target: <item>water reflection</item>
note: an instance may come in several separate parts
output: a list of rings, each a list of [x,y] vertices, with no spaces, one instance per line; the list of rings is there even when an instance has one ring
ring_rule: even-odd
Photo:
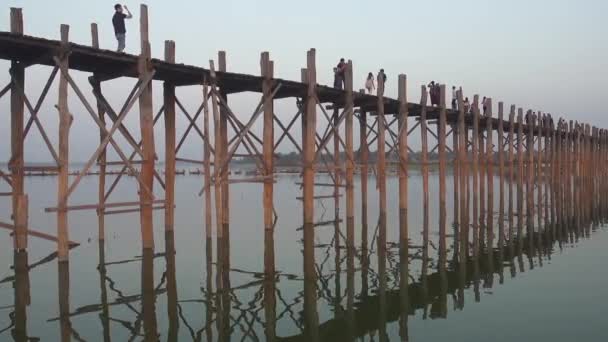
[[[49,319],[48,325],[55,329],[55,338],[64,341],[102,340],[189,341],[265,340],[270,341],[368,341],[410,340],[412,322],[421,319],[451,319],[454,311],[470,309],[473,301],[478,302],[505,283],[505,279],[546,266],[553,254],[574,242],[590,237],[604,220],[605,208],[600,204],[589,211],[575,203],[571,204],[573,217],[560,214],[554,207],[559,200],[553,181],[543,185],[542,203],[547,203],[540,226],[536,215],[532,219],[511,208],[528,206],[518,187],[506,204],[499,202],[497,215],[477,214],[484,217],[485,241],[480,239],[478,252],[466,228],[480,217],[469,216],[472,203],[468,185],[460,186],[462,203],[457,221],[459,242],[435,243],[429,209],[423,211],[422,226],[413,228],[409,236],[422,235],[421,243],[399,238],[397,242],[390,241],[392,228],[382,216],[371,226],[369,239],[361,237],[360,244],[347,239],[343,232],[349,228],[337,221],[327,228],[305,226],[301,254],[302,265],[293,270],[277,269],[277,261],[281,256],[273,230],[264,231],[264,252],[257,271],[230,268],[230,255],[224,248],[226,240],[218,241],[217,254],[212,253],[214,239],[203,237],[205,249],[199,270],[185,269],[179,261],[179,250],[174,233],[166,233],[163,253],[144,249],[141,256],[121,261],[106,261],[106,243],[99,242],[94,304],[76,305],[75,279],[70,277],[70,263],[57,263],[57,299],[58,317]],[[45,261],[29,264],[27,252],[13,255],[14,275],[0,282],[12,283],[14,297],[8,312],[9,327],[0,331],[0,337],[10,336],[15,341],[33,341],[39,333],[32,322],[30,288],[31,270]],[[113,279],[120,276],[112,267],[138,270],[141,282],[130,295],[121,288],[129,285]],[[194,295],[192,283],[184,280],[184,274],[203,273]],[[574,187],[569,194],[563,189],[560,196],[583,198]],[[499,235],[489,243],[488,227],[494,227]],[[447,223],[444,212],[439,218],[440,226]],[[87,319],[92,321],[96,329],[86,328]],[[363,218],[356,230],[368,225]],[[534,225],[524,228],[524,220]],[[566,203],[562,202],[563,209],[568,211]],[[51,256],[41,260],[55,260]]]

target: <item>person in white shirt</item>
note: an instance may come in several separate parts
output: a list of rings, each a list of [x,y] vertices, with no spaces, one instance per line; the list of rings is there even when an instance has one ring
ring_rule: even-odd
[[[376,88],[375,89],[374,77],[373,73],[369,72],[366,80],[365,87],[370,95],[372,93]]]

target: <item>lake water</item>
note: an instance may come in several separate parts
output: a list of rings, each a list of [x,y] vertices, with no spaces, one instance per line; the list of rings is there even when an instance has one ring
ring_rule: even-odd
[[[455,258],[452,235],[448,235],[447,269],[438,268],[438,177],[430,175],[430,246],[427,259],[421,249],[423,221],[421,176],[413,173],[409,181],[409,213],[410,261],[406,275],[399,258],[397,177],[388,177],[387,255],[377,252],[378,201],[374,177],[369,175],[368,254],[363,252],[361,230],[359,178],[355,180],[355,242],[358,249],[350,254],[345,247],[346,223],[338,223],[340,245],[336,248],[335,224],[315,227],[315,267],[318,279],[311,285],[303,272],[302,215],[298,175],[279,175],[275,187],[275,205],[278,218],[274,236],[276,277],[264,278],[264,236],[262,210],[262,187],[258,184],[231,185],[230,272],[217,278],[216,245],[213,246],[213,264],[207,262],[202,198],[196,196],[202,185],[202,176],[178,176],[176,186],[176,219],[174,235],[165,236],[162,210],[155,211],[155,254],[141,254],[139,213],[106,216],[106,243],[100,248],[97,238],[97,217],[94,211],[70,212],[70,239],[82,244],[71,250],[69,266],[60,266],[52,256],[55,244],[31,237],[28,254],[14,255],[9,231],[0,231],[0,341],[25,340],[124,341],[154,340],[205,341],[209,340],[264,341],[276,335],[277,341],[406,341],[608,341],[608,277],[604,262],[608,257],[608,237],[602,216],[595,223],[544,228],[528,239],[459,264]],[[52,177],[29,177],[25,185],[30,199],[30,228],[55,234],[56,216],[43,210],[56,204],[56,180]],[[71,199],[72,204],[95,203],[97,196],[97,177],[86,177]],[[137,200],[135,179],[127,178],[109,201]],[[315,221],[334,220],[333,199],[315,201]],[[0,204],[0,217],[6,222],[10,216],[10,198],[3,197]],[[452,195],[448,191],[448,234],[452,234]],[[317,188],[317,194],[331,194],[334,188]],[[494,210],[498,211],[498,180],[496,183]],[[344,219],[345,198],[341,198],[340,216]],[[408,286],[400,286],[401,279],[408,278]],[[446,185],[452,190],[451,174]]]

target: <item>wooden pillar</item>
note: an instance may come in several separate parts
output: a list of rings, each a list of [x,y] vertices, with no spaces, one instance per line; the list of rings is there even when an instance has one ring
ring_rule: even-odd
[[[468,143],[467,134],[468,130],[465,124],[465,114],[462,89],[457,92],[458,110],[458,121],[457,125],[458,139],[458,147],[457,151],[458,165],[460,167],[459,178],[460,196],[459,200],[460,214],[458,237],[460,244],[459,249],[459,262],[460,270],[466,274],[466,261],[468,257],[469,231],[468,221],[469,213],[467,195],[468,197],[468,184],[469,180],[468,169]]]
[[[474,94],[474,99],[472,107],[473,115],[473,131],[471,139],[472,141],[472,162],[473,184],[473,218],[472,222],[473,234],[473,252],[476,259],[477,259],[479,251],[479,217],[478,206],[479,172],[478,168],[479,158],[479,147],[478,143],[479,131],[479,96]]]
[[[216,238],[217,242],[216,246],[217,250],[217,258],[218,266],[224,258],[222,257],[224,241],[224,227],[222,221],[222,206],[221,175],[220,167],[224,164],[222,156],[222,143],[220,127],[220,113],[217,98],[216,76],[214,62],[210,59],[211,87],[211,104],[213,116],[214,128],[214,143],[215,147],[214,160],[214,174],[213,178],[215,202],[215,210]],[[218,273],[221,271],[218,267]]]
[[[262,87],[264,99],[263,128],[263,155],[265,176],[267,177],[264,182],[263,197],[264,224],[264,313],[266,321],[265,330],[266,341],[274,341],[276,337],[276,298],[275,294],[276,290],[275,276],[276,272],[275,261],[274,231],[273,216],[274,211],[273,198],[273,191],[274,181],[272,177],[274,173],[274,105],[272,96],[272,92],[274,67],[273,63],[270,59],[268,52],[263,52],[260,59],[261,75],[263,79],[262,83]]]
[[[67,195],[69,183],[69,132],[72,120],[68,107],[68,84],[67,79],[62,74],[60,77],[58,95],[59,127],[59,158],[60,164],[58,174],[58,200],[57,225],[58,247],[58,260],[61,262],[67,262],[69,257],[69,242],[67,203]],[[60,58],[61,68],[68,68],[68,58],[67,49],[68,47],[69,25],[61,25],[61,43],[63,48]]]
[[[492,99],[487,98],[486,133],[486,158],[487,168],[486,172],[487,180],[487,210],[486,214],[487,236],[487,248],[489,254],[493,249],[494,233],[493,229],[494,215],[493,203],[494,177],[493,166],[494,162],[493,153],[493,136],[492,113]]]
[[[175,86],[169,82],[165,81],[163,85],[164,103],[165,137],[165,231],[173,231],[174,227],[175,188],[175,173],[176,169],[175,160],[176,156],[175,151],[176,140],[175,105]],[[175,64],[175,41],[165,41],[165,62]]]
[[[337,223],[340,217],[339,213],[340,201],[340,187],[342,182],[341,177],[342,170],[341,166],[340,149],[340,131],[339,127],[340,121],[340,115],[338,106],[336,105],[334,109],[332,117],[330,118],[333,122],[329,122],[335,127],[335,131],[333,135],[333,159],[334,163],[333,167],[334,181],[334,190],[333,194],[334,202],[334,218]],[[339,234],[337,237],[339,246]],[[333,171],[327,170],[331,173]]]
[[[98,191],[98,205],[102,207],[105,203],[106,164],[107,159],[106,156],[106,147],[104,147],[100,153],[98,159],[99,176]],[[105,217],[103,208],[97,209],[98,223],[98,237],[99,241],[105,241]],[[92,48],[99,49],[99,44],[98,27],[96,23],[92,23],[91,26]],[[105,110],[101,102],[97,99],[97,112],[101,123],[105,126]],[[91,82],[94,92],[101,94],[101,83],[98,79],[94,77]],[[100,144],[106,136],[104,130],[100,128]]]
[[[361,193],[361,248],[363,257],[367,257],[368,247],[368,226],[367,207],[368,173],[368,158],[369,152],[367,142],[367,113],[362,110],[359,117],[360,131],[359,138],[360,136],[360,145],[359,149],[360,159],[360,171]]]
[[[484,142],[484,131],[486,131],[486,127],[480,127],[478,136],[476,137],[479,142],[479,211],[479,241],[483,247],[485,241],[486,231],[485,221],[486,213],[485,203],[486,201],[486,192],[485,188],[486,180],[486,174],[485,172],[487,167],[486,162],[486,150]],[[488,120],[486,117],[487,109],[485,109],[483,114],[484,122]],[[486,102],[482,103],[482,107],[486,107]]]
[[[504,200],[505,196],[504,191],[504,125],[503,121],[504,117],[504,106],[503,102],[498,102],[498,140],[498,146],[497,150],[498,154],[499,174],[499,203],[498,222],[499,234],[498,243],[499,251],[502,252],[504,245]]]
[[[514,220],[513,216],[514,212],[513,201],[513,181],[515,176],[514,173],[514,165],[515,161],[514,156],[514,143],[515,135],[514,137],[515,127],[515,107],[513,104],[510,109],[509,120],[509,131],[508,135],[509,147],[508,161],[509,173],[508,180],[509,178],[508,199],[508,225],[509,229],[508,234],[508,240],[510,245],[512,245],[513,239],[513,226]]]
[[[353,123],[354,111],[353,88],[353,65],[351,60],[349,60],[345,74],[345,128],[346,162],[346,207],[347,247],[354,251],[355,247],[354,222],[354,172],[355,166],[353,162],[354,160],[353,143]]]
[[[545,205],[544,206],[545,229],[549,228],[550,221],[549,210],[550,212],[549,201],[549,197],[551,180],[549,171],[551,166],[551,134],[549,122],[549,115],[545,115],[544,118],[542,131],[544,135],[545,139],[545,147],[543,155],[543,166],[542,170],[543,174],[543,185],[545,189],[543,193]]]
[[[519,245],[521,245],[523,238],[522,232],[523,228],[523,219],[524,215],[523,206],[523,181],[524,165],[523,142],[523,130],[524,126],[523,119],[523,109],[519,107],[518,111],[517,122],[517,139],[518,143],[517,148],[517,159],[518,163],[517,182],[517,194],[518,198],[517,205],[517,226],[518,230],[517,235]]]
[[[151,203],[153,200],[153,195],[141,189],[142,186],[153,192],[155,161],[155,148],[153,122],[153,104],[152,86],[151,82],[146,85],[141,85],[145,87],[139,98],[140,120],[140,126],[142,142],[143,159],[141,169],[141,177],[142,185],[139,190],[141,211],[140,214],[142,241],[142,247],[145,249],[154,249],[153,224],[153,215]],[[140,20],[141,52],[138,69],[140,80],[143,81],[150,71],[151,66],[151,49],[148,37],[148,7],[142,4],[140,8]]]
[[[429,181],[428,158],[428,145],[427,122],[427,91],[425,86],[421,86],[421,113],[419,118],[421,126],[421,160],[422,166],[423,188],[423,233],[422,231],[423,239],[423,254],[428,256],[428,245],[429,233],[428,229],[429,209]],[[423,261],[423,268],[422,272],[426,272],[426,265]]]
[[[303,193],[304,215],[304,249],[314,254],[314,232],[313,228],[314,218],[314,181],[315,171],[314,167],[315,159],[316,108],[316,53],[315,49],[310,49],[307,54],[307,77],[308,89],[307,96],[305,100],[305,111],[303,117],[305,124],[305,130],[303,133],[304,159],[303,168]],[[314,259],[312,265],[305,263],[305,268],[310,267],[311,274],[314,274]]]
[[[222,212],[222,223],[224,227],[224,234],[226,245],[223,247],[227,250],[225,251],[229,256],[229,243],[230,237],[229,222],[230,214],[229,203],[230,205],[229,196],[229,184],[228,180],[229,176],[229,164],[222,170],[221,179],[221,186],[222,194],[221,198]],[[222,161],[226,160],[228,152],[228,114],[226,109],[224,106],[220,106],[220,130],[222,143],[221,148]],[[226,72],[227,68],[226,55],[225,51],[218,51],[218,68],[220,72]],[[220,95],[223,99],[225,103],[228,103],[227,90],[222,87],[220,90]]]
[[[384,83],[383,74],[379,74],[377,81],[377,110],[378,128],[377,135],[378,133],[377,146],[377,180],[379,195],[379,208],[380,218],[382,219],[386,217],[386,173],[385,148],[385,125],[384,102]]]
[[[273,231],[273,188],[274,182],[271,178],[274,173],[273,157],[274,155],[274,140],[273,99],[271,98],[272,88],[272,74],[270,57],[268,51],[261,54],[260,66],[261,64],[261,75],[263,79],[262,86],[264,99],[263,128],[263,153],[265,177],[263,195],[264,225],[265,231]]]
[[[205,193],[204,192],[205,210],[205,230],[207,251],[206,252],[209,258],[213,255],[211,250],[212,246],[211,239],[212,241],[212,217],[211,194],[211,166],[210,168],[211,160],[211,149],[209,123],[209,107],[208,103],[209,93],[208,85],[206,82],[203,86],[203,133],[206,138],[204,141],[204,147],[203,156],[204,166],[203,166]]]
[[[528,130],[527,135],[527,149],[528,161],[526,177],[527,210],[526,212],[527,222],[526,220],[529,237],[531,239],[534,232],[534,185],[533,181],[534,177],[534,133],[535,121],[534,116],[531,110],[528,110],[526,124]]]
[[[438,130],[439,148],[438,152],[439,162],[439,194],[440,198],[439,203],[439,232],[440,236],[439,245],[439,269],[445,268],[446,256],[446,177],[446,112],[445,89],[445,84],[440,84],[440,97],[439,120]]]
[[[19,61],[13,60],[11,63],[11,71],[14,81],[11,86],[10,104],[11,114],[11,159],[8,166],[11,170],[12,192],[12,218],[15,226],[14,243],[14,249],[18,251],[27,249],[28,242],[27,233],[27,214],[20,212],[23,204],[27,204],[27,199],[24,200],[24,137],[23,133],[24,129],[24,97],[19,88],[19,84],[25,92],[25,72],[23,64]],[[23,35],[23,17],[21,8],[11,8],[10,15],[10,28],[12,34]],[[24,218],[25,222],[17,222]]]
[[[542,172],[542,167],[543,161],[542,156],[543,124],[543,115],[539,110],[538,113],[537,148],[537,161],[535,166],[536,168],[536,174],[537,194],[537,224],[539,232],[539,237],[542,237],[542,220],[544,212],[542,206],[542,202],[543,184],[544,182]]]
[[[314,255],[314,183],[315,169],[314,171],[316,120],[316,50],[312,49],[307,52],[307,68],[305,73],[303,73],[303,82],[308,83],[308,88],[302,117],[303,125],[302,139],[303,151],[303,192],[304,240],[304,315],[305,327],[304,331],[309,340],[316,340],[319,338],[318,325],[316,274]]]
[[[401,272],[407,274],[408,270],[407,268],[409,251],[408,246],[409,241],[408,222],[408,144],[407,140],[408,132],[408,124],[407,81],[407,76],[401,73],[398,78],[398,92],[399,104],[398,123],[399,127],[398,130],[399,134],[398,138],[399,164],[399,232],[400,259],[406,263],[401,267],[405,267]],[[407,279],[401,278],[401,283],[405,282],[407,287]],[[405,275],[401,274],[402,278]]]

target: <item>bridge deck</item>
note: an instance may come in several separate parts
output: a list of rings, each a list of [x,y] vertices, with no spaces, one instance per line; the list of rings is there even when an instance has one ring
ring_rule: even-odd
[[[129,77],[138,78],[137,65],[139,56],[94,48],[89,46],[70,43],[70,69],[85,72],[93,73],[103,78]],[[60,41],[16,34],[0,31],[0,59],[21,61],[27,65],[39,65],[56,66],[53,57],[60,49]],[[151,59],[156,72],[154,80],[170,82],[178,86],[188,86],[202,84],[205,79],[210,77],[210,70],[196,66],[170,63],[157,59]],[[229,72],[222,72],[216,71],[216,78],[219,86],[223,88],[228,94],[243,92],[262,92],[262,76]],[[306,97],[307,84],[290,80],[274,79],[283,85],[274,98]],[[341,107],[345,97],[345,91],[321,85],[316,87],[320,103],[334,103]],[[375,112],[377,104],[377,96],[368,94],[354,93],[354,105],[367,111]],[[394,115],[398,113],[399,101],[391,98],[384,97],[385,114]],[[420,117],[421,105],[417,103],[408,103],[409,117]],[[439,108],[427,106],[427,120],[434,120],[439,118]],[[457,123],[458,112],[447,109],[447,123]],[[473,119],[471,114],[467,114],[465,120],[467,126],[472,126]],[[486,118],[482,116],[479,121],[480,127],[486,128]],[[498,129],[498,118],[491,118],[493,128]],[[503,121],[505,131],[509,131],[510,125],[508,120]],[[524,134],[528,131],[527,125],[524,125]],[[540,133],[537,127],[534,134]],[[514,123],[516,131],[518,124]]]

